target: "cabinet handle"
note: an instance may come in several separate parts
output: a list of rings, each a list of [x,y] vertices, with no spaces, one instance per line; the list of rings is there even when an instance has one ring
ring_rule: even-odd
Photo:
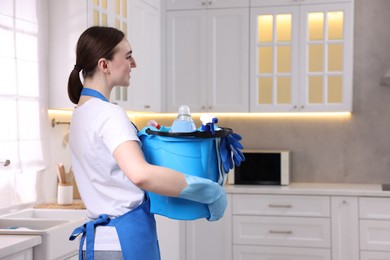
[[[288,234],[288,235],[292,234],[292,231],[284,230],[269,230],[269,233],[272,234]]]
[[[203,6],[207,4],[206,3],[205,1],[202,1],[202,4]]]
[[[144,105],[144,108],[147,109],[151,108],[151,106],[149,105]]]
[[[208,4],[211,5],[212,5],[212,1],[209,1]]]
[[[273,208],[292,208],[292,205],[288,204],[269,204],[268,207]]]

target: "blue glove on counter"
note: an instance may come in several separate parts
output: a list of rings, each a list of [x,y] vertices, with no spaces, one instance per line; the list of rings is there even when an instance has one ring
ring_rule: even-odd
[[[208,205],[210,216],[207,220],[211,221],[215,221],[223,217],[225,210],[227,206],[227,200],[226,193],[223,187],[216,183],[208,179],[189,175],[184,175],[187,183],[187,187],[182,190],[179,195],[179,198],[181,198],[198,202]]]
[[[243,147],[239,141],[243,139],[242,138],[239,134],[233,133],[225,137],[221,138],[220,148],[220,152],[224,170],[228,174],[229,170],[233,168],[232,154],[233,152],[233,158],[235,165],[240,166],[241,162],[245,160],[245,157],[241,151]]]

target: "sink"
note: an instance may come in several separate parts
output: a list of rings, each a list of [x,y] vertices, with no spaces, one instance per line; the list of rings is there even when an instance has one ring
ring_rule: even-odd
[[[11,235],[18,234],[40,234],[44,232],[48,232],[49,230],[70,222],[66,220],[54,220],[32,219],[16,219],[0,218],[0,234],[13,234]]]
[[[72,231],[77,227],[85,223],[85,210],[53,209],[32,209],[32,208],[9,213],[4,215],[0,215],[0,235],[41,235],[42,239],[42,243],[34,248],[34,259],[46,260],[63,259],[76,255],[78,252],[79,240],[69,241],[69,237]]]
[[[85,218],[85,210],[78,210],[56,209],[40,209],[28,208],[30,209],[26,209],[10,213],[3,215],[0,216],[0,218],[22,218],[27,219],[25,218],[34,219],[40,219],[63,220],[69,220]]]

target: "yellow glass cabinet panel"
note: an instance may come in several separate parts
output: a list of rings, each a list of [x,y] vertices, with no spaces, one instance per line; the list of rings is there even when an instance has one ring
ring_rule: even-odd
[[[309,112],[343,112],[352,110],[352,70],[353,0],[339,1],[331,1],[309,0],[305,1],[287,1],[284,6],[280,0],[274,7],[268,1],[256,1],[257,7],[251,9],[251,21],[254,26],[251,37],[251,91],[250,110],[256,112],[296,112],[300,111]]]

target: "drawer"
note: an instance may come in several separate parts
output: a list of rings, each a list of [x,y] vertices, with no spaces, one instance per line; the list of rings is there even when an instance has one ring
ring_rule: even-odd
[[[387,205],[390,205],[390,198],[359,198],[359,214],[360,218],[369,219],[379,219],[390,220],[390,207]]]
[[[384,252],[366,251],[362,251],[361,254],[360,260],[389,260],[390,258],[390,252]]]
[[[233,214],[242,215],[264,215],[285,216],[330,217],[330,197],[326,196],[296,196],[274,195],[254,195],[241,194],[233,196]]]
[[[291,217],[238,216],[233,216],[233,243],[243,245],[257,245],[280,246],[314,247],[323,248],[330,248],[331,241],[330,236],[330,219],[326,218],[313,218]]]
[[[316,249],[306,248],[277,247],[273,247],[249,246],[233,246],[233,260],[276,260],[274,259],[281,260],[331,260],[331,254],[330,249],[322,249],[314,248]]]
[[[375,250],[390,251],[390,221],[376,220],[360,220],[360,248],[363,250]]]

